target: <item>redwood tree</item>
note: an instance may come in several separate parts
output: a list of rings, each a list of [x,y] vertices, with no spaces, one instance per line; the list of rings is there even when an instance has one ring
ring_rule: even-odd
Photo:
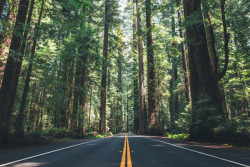
[[[23,92],[20,108],[18,115],[16,126],[15,136],[23,136],[24,134],[23,122],[24,120],[24,113],[26,102],[27,95],[28,91],[30,76],[31,71],[30,66],[32,65],[30,62],[29,68],[27,74],[27,75]],[[29,30],[30,30],[28,25],[25,31],[24,36],[24,40],[21,46],[21,54],[23,55],[25,51],[26,46],[26,42]],[[34,5],[34,0],[32,0],[30,6],[28,17],[26,24],[29,25],[31,21]],[[18,65],[21,66],[21,60]],[[28,53],[28,51],[25,52]],[[29,50],[28,48],[27,50]],[[41,11],[42,13],[42,10]],[[39,18],[40,20],[40,17]]]
[[[145,5],[146,3],[146,18],[147,36],[147,60],[148,68],[147,66],[148,72],[148,120],[149,120],[148,124],[149,128],[147,132],[150,134],[155,134],[157,133],[156,129],[158,129],[156,119],[156,109],[155,90],[155,76],[154,57],[153,42],[152,35],[151,16],[151,0],[146,0]]]
[[[170,94],[171,92],[170,99],[170,127],[172,130],[176,129],[176,125],[175,123],[178,119],[179,112],[178,101],[178,92],[175,91],[177,87],[177,57],[175,49],[176,47],[176,43],[174,42],[172,42],[172,56],[171,60],[172,64],[171,77],[172,75],[170,82]],[[174,37],[176,36],[175,25],[175,16],[174,18],[175,8],[174,3],[173,3],[171,8],[172,18],[172,37]]]
[[[188,64],[186,51],[184,42],[181,42],[181,46],[182,60],[184,73],[185,87],[185,91],[188,104],[189,103],[191,103],[192,99],[191,101],[191,97],[190,82],[188,72]],[[177,11],[179,27],[179,34],[180,38],[184,39],[184,35],[182,29],[183,27],[182,26],[181,13],[179,8],[180,4],[180,0],[177,0],[177,5],[178,9]]]
[[[193,108],[192,117],[192,122],[193,122],[190,133],[191,133],[191,138],[211,138],[213,135],[213,128],[216,124],[215,117],[223,115],[223,108],[221,104],[221,99],[219,95],[218,87],[218,83],[216,78],[213,74],[211,66],[209,54],[207,45],[207,41],[203,21],[201,9],[201,5],[200,0],[185,0],[183,1],[185,20],[189,23],[186,29],[188,44],[189,65],[190,71],[191,91]],[[196,20],[194,23],[190,15],[195,15]]]
[[[139,102],[139,93],[138,76],[138,65],[137,48],[137,43],[136,26],[136,12],[134,4],[133,7],[133,25],[132,23],[133,31],[133,47],[132,45],[133,53],[133,78],[134,76],[133,80],[134,94],[134,132],[137,133],[139,132],[139,109],[140,111]]]
[[[108,50],[108,35],[109,27],[108,23],[109,15],[108,17],[109,11],[109,0],[105,0],[105,17],[104,22],[105,20],[104,27],[104,36],[103,53],[102,71],[101,86],[101,96],[100,113],[100,118],[99,133],[101,134],[105,134],[106,132],[106,91],[107,73],[107,68]]]
[[[2,140],[3,142],[7,142],[9,138],[9,134],[11,121],[11,118],[13,110],[16,93],[17,85],[20,72],[20,69],[17,69],[18,63],[20,59],[19,52],[20,54],[21,39],[23,38],[24,26],[28,9],[29,4],[29,0],[21,0],[19,4],[18,12],[16,20],[16,24],[15,24],[13,36],[11,42],[9,55],[8,56],[6,65],[2,84],[0,92],[0,120],[1,124],[0,127],[0,131],[2,135]]]
[[[145,103],[146,97],[145,80],[144,71],[143,54],[143,47],[142,34],[141,17],[141,13],[140,0],[136,0],[137,16],[137,22],[138,40],[138,47],[139,65],[139,79],[140,97],[140,113],[139,128],[139,132],[140,134],[144,134],[145,133],[146,123],[146,102]]]

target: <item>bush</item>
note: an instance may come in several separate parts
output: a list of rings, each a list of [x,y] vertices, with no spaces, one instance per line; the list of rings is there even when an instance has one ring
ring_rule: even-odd
[[[215,129],[216,136],[223,139],[237,140],[242,141],[248,141],[250,140],[250,136],[249,129],[244,128],[246,127],[243,121],[240,121],[238,122],[232,119],[230,123],[223,124],[219,126],[216,128]]]
[[[89,132],[89,134],[88,132],[89,136],[97,136],[99,134],[96,132]]]
[[[58,129],[57,134],[58,135],[55,137],[60,138],[70,137],[70,133],[71,135],[70,131],[72,131],[65,128],[61,128],[63,129]]]
[[[52,129],[47,129],[42,131],[40,135],[42,136],[40,137],[49,138],[62,138],[73,137],[75,135],[73,131],[71,130],[66,129],[68,128],[50,128]]]
[[[33,130],[35,131],[31,131],[30,134],[32,136],[36,137],[40,137],[41,136],[41,132],[37,130]]]
[[[162,136],[167,137],[174,139],[188,139],[190,135],[188,134],[183,133],[179,134],[175,134],[167,132],[166,131],[164,135]]]

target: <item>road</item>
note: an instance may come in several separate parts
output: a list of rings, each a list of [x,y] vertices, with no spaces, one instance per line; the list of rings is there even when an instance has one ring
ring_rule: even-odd
[[[206,145],[198,143],[194,143],[179,141],[158,137],[141,136],[128,133],[128,134],[123,133],[118,135],[101,139],[89,139],[75,140],[22,148],[5,149],[0,150],[0,166],[21,167],[47,166],[52,167],[126,167],[183,167],[235,167],[244,166],[246,167],[250,165],[250,151],[226,148],[222,148],[216,145]]]

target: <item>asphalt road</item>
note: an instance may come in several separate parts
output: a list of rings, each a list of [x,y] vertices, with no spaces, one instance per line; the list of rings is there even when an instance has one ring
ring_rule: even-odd
[[[23,167],[45,166],[56,167],[117,167],[121,166],[136,167],[215,167],[229,167],[250,166],[250,151],[226,148],[222,148],[216,145],[205,145],[198,143],[194,143],[184,142],[157,137],[141,136],[126,133],[102,139],[95,139],[73,140],[69,141],[30,147],[20,148],[4,149],[0,150],[0,166]]]

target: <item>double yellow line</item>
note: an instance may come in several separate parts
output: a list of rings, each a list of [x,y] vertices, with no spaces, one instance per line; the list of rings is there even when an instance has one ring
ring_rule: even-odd
[[[127,167],[132,167],[132,161],[131,160],[130,149],[127,135],[126,133],[125,138],[123,151],[122,158],[121,162],[120,167],[125,167],[125,166],[126,161],[125,163],[126,156],[126,147],[127,149]]]

